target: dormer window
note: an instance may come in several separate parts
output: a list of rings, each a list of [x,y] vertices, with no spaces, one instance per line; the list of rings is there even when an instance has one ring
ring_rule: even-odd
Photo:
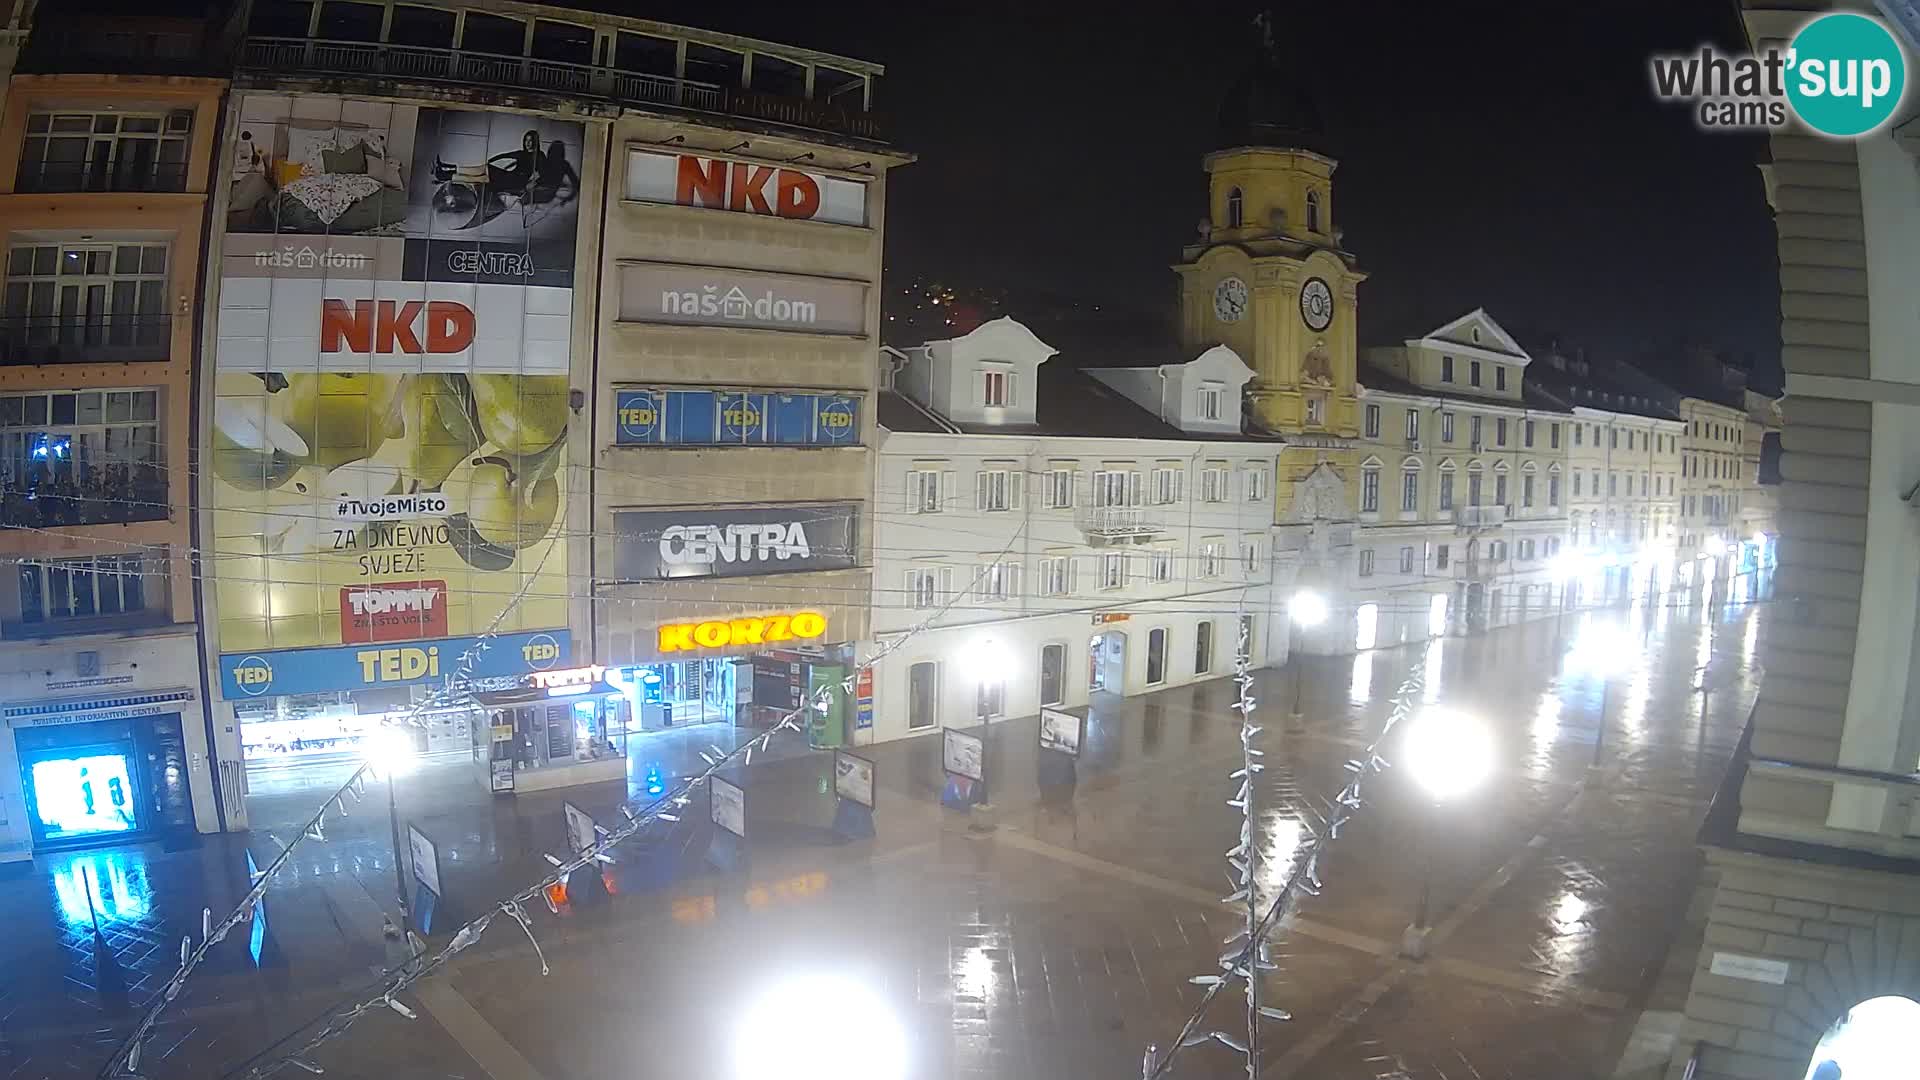
[[[981,383],[981,404],[986,407],[1010,407],[1014,404],[1013,389],[1013,375],[1011,371],[990,369],[982,372]]]
[[[1235,187],[1228,192],[1226,204],[1227,228],[1238,228],[1242,226],[1244,215],[1244,198],[1241,188]]]
[[[1306,223],[1308,231],[1317,233],[1321,231],[1321,206],[1319,194],[1314,191],[1309,191],[1306,196]]]
[[[1208,421],[1219,421],[1222,416],[1222,408],[1224,384],[1212,382],[1201,383],[1198,390],[1196,411],[1198,419]]]

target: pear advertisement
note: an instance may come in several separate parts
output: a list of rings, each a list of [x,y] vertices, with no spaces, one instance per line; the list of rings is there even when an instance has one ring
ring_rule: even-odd
[[[395,659],[366,646],[479,636],[526,585],[525,596],[499,624],[506,639],[488,662],[502,674],[548,667],[565,655],[565,631],[568,621],[564,538],[572,291],[582,130],[575,124],[507,113],[449,110],[325,97],[252,95],[242,99],[225,232],[205,496],[213,505],[220,647],[246,693],[271,675],[271,687],[346,689],[431,678],[446,646]],[[316,650],[292,666],[272,650]]]

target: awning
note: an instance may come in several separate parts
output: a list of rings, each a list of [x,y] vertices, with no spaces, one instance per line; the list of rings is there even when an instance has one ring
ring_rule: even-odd
[[[196,700],[196,692],[187,688],[159,691],[28,703],[0,708],[0,717],[11,727],[42,726],[124,719],[181,712],[181,703]]]

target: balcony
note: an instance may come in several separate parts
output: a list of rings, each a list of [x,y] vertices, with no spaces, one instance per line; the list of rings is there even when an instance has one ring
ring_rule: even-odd
[[[110,465],[93,468],[80,475],[62,475],[37,469],[19,477],[0,471],[0,529],[27,528],[53,528],[166,520],[169,515],[168,494],[164,468],[153,464],[135,465]]]
[[[1491,506],[1456,506],[1453,512],[1454,522],[1457,528],[1474,529],[1497,527],[1507,523],[1507,507],[1500,505]]]
[[[169,359],[171,340],[171,316],[163,314],[139,314],[70,319],[53,316],[0,318],[0,366],[18,366],[75,363],[115,363],[164,362]]]
[[[183,162],[159,162],[130,160],[112,161],[102,158],[77,161],[22,161],[15,182],[15,193],[148,192],[182,192],[186,190],[187,164]]]
[[[1105,507],[1082,507],[1075,513],[1079,529],[1092,540],[1111,543],[1143,540],[1162,531],[1158,523],[1150,518],[1146,508],[1134,506],[1109,506]]]
[[[243,42],[238,65],[279,75],[298,73],[511,87],[576,97],[593,97],[646,106],[664,106],[837,133],[874,141],[882,139],[879,123],[871,113],[822,101],[688,79],[520,56],[508,56],[465,50],[379,43],[255,36]]]

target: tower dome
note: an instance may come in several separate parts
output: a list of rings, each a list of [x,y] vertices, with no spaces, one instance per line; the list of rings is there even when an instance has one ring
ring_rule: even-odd
[[[1307,150],[1330,156],[1329,141],[1318,109],[1297,66],[1284,62],[1273,39],[1271,17],[1263,13],[1254,20],[1259,35],[1247,70],[1227,90],[1220,107],[1216,149],[1252,146]]]

